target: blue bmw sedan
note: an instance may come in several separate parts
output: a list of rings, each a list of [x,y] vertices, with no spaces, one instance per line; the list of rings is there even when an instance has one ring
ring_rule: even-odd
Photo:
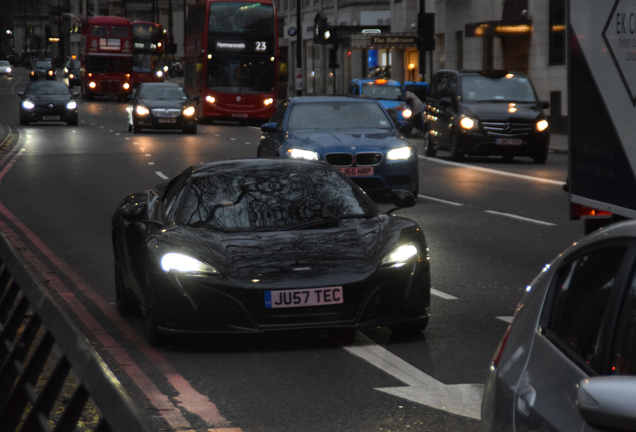
[[[363,97],[341,96],[292,97],[280,104],[270,121],[260,126],[263,134],[258,147],[257,157],[275,157],[325,161],[336,167],[367,192],[386,191],[393,189],[405,189],[417,196],[419,189],[418,160],[417,149],[406,138],[413,126],[406,122],[394,123],[384,108],[374,99]]]

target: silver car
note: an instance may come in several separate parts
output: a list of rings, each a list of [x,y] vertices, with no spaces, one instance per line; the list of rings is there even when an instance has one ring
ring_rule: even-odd
[[[12,77],[12,69],[11,65],[8,61],[0,60],[0,75],[6,75],[10,77]]]
[[[576,243],[545,268],[526,290],[511,325],[505,334],[495,354],[489,375],[482,405],[482,422],[484,431],[636,431],[636,291],[636,220],[603,228]]]

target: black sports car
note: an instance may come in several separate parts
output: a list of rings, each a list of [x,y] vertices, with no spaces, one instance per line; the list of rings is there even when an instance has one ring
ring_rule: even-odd
[[[73,94],[69,88],[64,82],[58,81],[33,81],[28,83],[24,92],[17,93],[20,97],[20,125],[27,125],[32,122],[43,121],[62,121],[71,126],[78,126],[78,110],[75,98],[79,94]]]
[[[31,62],[30,77],[31,80],[38,80],[42,78],[49,80],[55,80],[56,78],[55,71],[53,67],[52,63],[50,59],[36,59]]]
[[[273,159],[247,159],[207,163],[190,167],[157,192],[150,190],[129,195],[120,203],[112,220],[117,306],[123,315],[141,310],[146,319],[150,343],[158,343],[165,334],[194,333],[251,333],[288,329],[353,329],[369,326],[389,326],[395,331],[423,331],[428,323],[430,299],[430,272],[427,245],[421,228],[412,220],[382,212],[361,189],[335,168],[323,162]],[[398,208],[415,205],[411,192],[394,190],[394,203]]]
[[[197,130],[197,123],[196,110],[193,101],[189,99],[187,93],[178,84],[164,82],[160,83],[141,83],[134,94],[129,96],[128,117],[128,130],[138,134],[142,129],[181,129],[183,133],[196,134]]]

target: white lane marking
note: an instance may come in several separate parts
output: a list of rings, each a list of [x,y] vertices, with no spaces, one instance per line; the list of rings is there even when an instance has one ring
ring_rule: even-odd
[[[437,296],[446,300],[456,300],[459,298],[452,295],[439,291],[435,289],[431,289],[430,292],[433,295]]]
[[[442,203],[455,206],[463,206],[464,204],[445,200],[428,196],[422,195],[421,194],[417,196],[425,199]]]
[[[246,145],[250,145],[252,143],[248,142],[245,142]]]
[[[550,184],[561,186],[566,182],[562,181],[559,181],[537,177],[519,174],[502,171],[493,169],[469,165],[440,159],[436,158],[432,158],[420,155],[419,157],[429,161],[476,170],[490,173],[500,175],[512,177],[522,179],[529,180],[541,183],[545,183]]]
[[[496,318],[507,323],[512,323],[514,317],[512,316],[498,316]]]
[[[251,128],[261,130],[261,127],[259,126],[248,126]]]
[[[164,174],[160,171],[155,171],[155,174],[159,177],[164,180],[168,180],[170,178]]]
[[[352,346],[343,346],[346,351],[363,359],[387,373],[405,383],[408,387],[376,388],[377,390],[418,403],[459,415],[476,419],[480,419],[480,411],[484,388],[484,384],[463,384],[447,385],[431,377],[393,354],[374,342],[362,333],[357,332]]]
[[[237,139],[235,138],[230,138],[230,140],[234,141]]]
[[[215,136],[219,137],[222,135],[218,134],[215,134]]]
[[[155,165],[155,163],[153,162],[149,162],[148,165]]]
[[[150,157],[152,155],[150,154],[145,154],[146,157]]]
[[[533,219],[512,214],[499,212],[490,210],[485,210],[485,213],[487,213],[506,217],[527,222],[545,226],[556,226],[556,224],[539,220]]]

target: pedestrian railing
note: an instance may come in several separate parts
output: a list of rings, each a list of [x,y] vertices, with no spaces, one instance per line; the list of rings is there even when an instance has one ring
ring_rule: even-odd
[[[137,431],[150,432],[149,428],[142,420],[131,399],[121,384],[79,330],[58,306],[31,271],[23,262],[4,234],[0,233],[0,431],[5,432],[49,431],[62,432],[93,431],[98,432],[130,432]]]

